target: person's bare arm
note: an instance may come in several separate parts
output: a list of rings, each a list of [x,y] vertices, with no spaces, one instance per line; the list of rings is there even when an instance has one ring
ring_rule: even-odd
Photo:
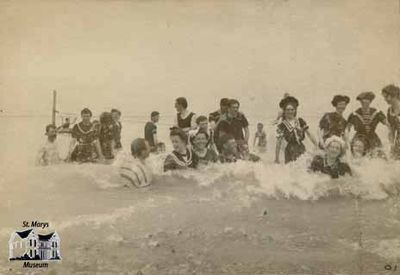
[[[196,124],[197,116],[198,115],[194,114],[191,119],[191,128],[190,126],[189,130],[193,130],[197,128],[197,122]]]
[[[95,146],[100,160],[104,160],[104,157],[102,153],[99,140],[95,140],[94,143]]]
[[[157,133],[154,133],[153,136],[154,143],[157,147],[158,142]]]
[[[253,142],[253,148],[255,148],[257,139],[257,135],[255,134]]]
[[[250,132],[248,127],[245,127],[244,130],[245,135],[244,136],[246,143],[248,143],[250,136]]]
[[[275,157],[275,163],[280,163],[280,154],[282,142],[283,137],[282,139],[282,137],[278,137],[277,140],[276,144]]]
[[[318,145],[317,141],[313,135],[309,130],[309,129],[305,131],[305,132],[307,136],[313,144],[317,147]]]

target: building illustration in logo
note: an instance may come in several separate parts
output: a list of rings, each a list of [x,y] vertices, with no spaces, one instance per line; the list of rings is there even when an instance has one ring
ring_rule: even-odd
[[[59,235],[55,232],[46,235],[36,234],[33,229],[29,229],[24,231],[17,231],[11,234],[9,241],[9,260],[40,260],[44,261],[53,260],[61,260],[60,249],[60,240]]]

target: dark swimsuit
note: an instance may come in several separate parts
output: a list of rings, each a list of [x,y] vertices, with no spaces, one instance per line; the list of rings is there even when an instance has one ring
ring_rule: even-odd
[[[391,130],[394,136],[393,146],[392,147],[391,154],[394,159],[399,160],[400,158],[400,115],[393,114],[393,112],[391,108],[388,109],[387,117],[388,123]]]
[[[324,157],[319,155],[314,157],[311,164],[310,169],[313,172],[320,172],[331,176],[331,178],[338,178],[347,174],[352,175],[351,169],[347,163],[341,162],[338,158],[334,166],[328,166]]]
[[[176,170],[190,168],[196,168],[198,163],[198,159],[197,157],[192,150],[187,149],[187,154],[183,155],[175,151],[168,155],[164,162],[164,171],[172,170]]]
[[[341,138],[343,138],[344,135],[346,130],[347,125],[347,121],[343,118],[344,117],[336,112],[330,112],[332,113],[327,113],[321,118],[319,126],[322,131],[323,129],[323,140],[324,142],[330,137],[335,135]]]
[[[71,155],[71,160],[81,162],[89,162],[93,161],[97,158],[96,149],[94,143],[98,138],[96,129],[92,123],[85,125],[81,122],[73,126],[72,133],[72,137],[76,139],[78,143],[74,149]]]
[[[303,141],[305,138],[305,131],[308,130],[308,126],[302,118],[298,118],[295,126],[292,126],[287,120],[283,120],[278,126],[277,133],[278,131],[278,138],[284,138],[287,143],[285,150],[285,163],[297,160],[306,150]]]
[[[382,143],[375,131],[378,124],[384,122],[386,118],[383,112],[377,110],[372,107],[369,112],[364,114],[361,108],[357,110],[348,117],[348,123],[354,126],[356,133],[352,140],[359,138],[366,141],[365,148],[365,153],[369,153],[377,148],[382,147]]]
[[[195,115],[192,111],[186,118],[182,119],[179,112],[177,115],[177,117],[178,127],[182,129],[186,128],[190,128],[192,125],[191,126],[192,117]]]
[[[99,140],[102,153],[106,160],[107,159],[113,159],[114,157],[112,145],[113,145],[112,141],[113,141],[115,136],[114,133],[114,124],[109,125],[105,124],[104,124],[100,126],[99,135]]]

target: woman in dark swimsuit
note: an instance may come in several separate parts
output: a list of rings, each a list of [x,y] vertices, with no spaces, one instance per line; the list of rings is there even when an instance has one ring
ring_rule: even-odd
[[[99,138],[100,145],[102,153],[106,160],[107,159],[114,159],[114,150],[113,145],[115,129],[115,125],[113,119],[112,114],[107,112],[103,112],[100,117]]]
[[[198,158],[199,162],[199,164],[208,164],[211,162],[217,162],[218,158],[217,154],[212,148],[207,146],[210,138],[209,137],[208,133],[203,130],[199,130],[193,137],[192,139],[192,143],[194,146],[194,152]]]
[[[364,141],[364,154],[369,154],[376,150],[382,147],[382,143],[376,132],[375,133],[378,124],[381,123],[386,125],[387,123],[385,115],[382,112],[370,107],[371,102],[373,101],[375,97],[374,93],[370,92],[364,92],[357,96],[357,100],[359,100],[362,107],[358,109],[349,116],[348,121],[348,130],[350,130],[353,126],[356,132],[352,140],[359,139]]]
[[[317,145],[316,141],[309,131],[309,128],[306,122],[301,118],[297,118],[297,109],[299,104],[297,99],[291,96],[289,96],[281,100],[280,105],[284,112],[282,116],[282,121],[278,126],[277,133],[276,156],[275,162],[278,163],[280,162],[279,157],[281,149],[283,139],[285,139],[287,143],[285,150],[285,163],[297,160],[306,150],[303,141],[307,135],[314,145]]]
[[[328,138],[332,136],[337,136],[341,138],[347,142],[346,130],[347,124],[347,120],[342,116],[345,110],[351,99],[347,96],[341,95],[335,95],[331,103],[336,108],[335,112],[326,113],[321,119],[319,124],[320,132],[320,148],[323,149],[323,145]]]
[[[389,105],[387,116],[387,120],[390,132],[390,136],[389,137],[391,145],[391,157],[396,160],[400,160],[400,88],[394,85],[388,85],[382,89],[382,95],[384,96],[385,100]]]
[[[173,170],[178,170],[190,168],[196,168],[198,163],[198,159],[196,155],[192,150],[188,148],[188,138],[186,134],[182,129],[176,128],[172,128],[170,134],[170,138],[174,149],[167,157],[164,162],[164,171]]]
[[[347,163],[341,161],[341,157],[345,154],[345,143],[341,138],[336,136],[332,136],[326,140],[324,146],[325,150],[325,154],[315,156],[309,168],[311,172],[318,172],[329,175],[333,178],[338,178],[345,175],[352,175],[351,169]]]

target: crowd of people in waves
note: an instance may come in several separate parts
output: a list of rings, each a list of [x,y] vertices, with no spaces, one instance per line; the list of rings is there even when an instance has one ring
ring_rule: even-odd
[[[382,96],[389,106],[387,114],[371,106],[376,94],[372,92],[362,92],[356,98],[362,105],[345,119],[344,112],[351,99],[345,95],[335,95],[331,101],[333,110],[324,114],[320,120],[318,135],[314,136],[307,123],[297,111],[300,104],[297,98],[286,93],[279,104],[280,110],[275,124],[277,135],[275,155],[275,162],[280,163],[280,152],[284,149],[284,164],[294,162],[307,151],[304,140],[308,138],[315,148],[308,148],[312,152],[320,152],[315,154],[308,169],[312,172],[324,173],[334,178],[353,174],[345,156],[348,149],[356,160],[364,157],[400,160],[400,87],[391,84],[382,89]],[[250,152],[249,145],[250,132],[248,119],[240,110],[240,102],[235,99],[224,98],[220,100],[220,108],[206,116],[196,114],[189,110],[186,98],[180,97],[175,100],[175,108],[177,112],[174,123],[170,129],[170,139],[173,149],[165,158],[163,167],[164,171],[188,169],[212,163],[232,163],[239,160],[255,162],[260,161],[260,157]],[[56,139],[58,133],[70,133],[72,138],[67,156],[63,161],[81,162],[93,162],[97,161],[112,162],[121,148],[121,112],[116,109],[101,114],[99,120],[92,121],[92,112],[86,108],[81,111],[81,121],[70,127],[72,123],[68,120],[60,127],[51,124],[46,126],[47,141],[39,152],[38,163],[45,166],[59,161]],[[160,113],[155,111],[150,114],[150,120],[144,127],[144,137],[135,139],[131,144],[131,155],[127,158],[113,162],[119,167],[121,178],[125,180],[127,185],[146,186],[151,183],[151,172],[145,162],[151,152],[157,154],[165,151],[165,144],[160,141],[157,134],[157,124],[160,118]],[[252,144],[255,152],[264,153],[267,149],[267,137],[263,123],[258,123]],[[377,126],[381,123],[389,128],[390,155],[385,154],[380,137],[376,133]],[[349,138],[352,128],[356,134]]]

